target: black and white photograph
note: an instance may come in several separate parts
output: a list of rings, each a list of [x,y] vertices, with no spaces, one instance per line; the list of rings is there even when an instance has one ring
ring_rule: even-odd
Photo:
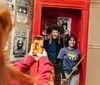
[[[15,58],[20,57],[24,57],[24,56],[26,53],[27,40],[27,38],[25,37],[20,37],[16,36],[14,37],[13,48],[13,54]]]
[[[19,24],[20,22],[23,23],[28,23],[28,14],[29,4],[29,0],[18,0],[18,4],[17,17],[16,19]]]
[[[11,0],[5,0],[11,2],[13,1]]]
[[[27,14],[27,6],[23,6],[19,5],[18,8],[18,13]]]
[[[69,17],[58,17],[57,19],[57,23],[58,25],[63,27],[65,29],[63,30],[68,30],[70,35],[71,30],[71,18]]]
[[[14,19],[15,13],[15,0],[5,0],[11,11],[12,24],[14,24],[14,20],[16,19]]]
[[[12,46],[11,45],[12,49],[11,47],[10,61],[13,61],[22,60],[26,57],[25,56],[28,52],[28,47],[29,35],[30,29],[28,28],[16,28],[14,27],[12,31],[12,36],[11,40]]]
[[[46,29],[51,26],[51,23],[46,23],[45,25],[45,29]]]

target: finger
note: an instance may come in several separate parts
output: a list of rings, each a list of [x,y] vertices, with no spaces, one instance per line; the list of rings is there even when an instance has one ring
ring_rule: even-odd
[[[35,54],[40,57],[42,55],[39,53]]]
[[[43,49],[43,55],[46,56],[47,56],[47,53],[45,49]]]
[[[32,56],[33,52],[33,44],[31,44],[31,46],[29,54],[31,54]]]
[[[46,53],[45,49],[43,49],[43,53]]]
[[[33,44],[31,44],[31,48],[33,51]]]

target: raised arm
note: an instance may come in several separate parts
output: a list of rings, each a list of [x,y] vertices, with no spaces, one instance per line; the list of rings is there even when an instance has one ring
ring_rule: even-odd
[[[37,82],[38,80],[37,84],[40,85],[54,85],[54,68],[52,64],[49,60],[47,56],[47,54],[45,50],[44,50],[43,54],[42,54],[37,55],[42,57],[39,58],[39,65],[37,77]]]
[[[28,71],[30,68],[36,61],[31,55],[27,55],[25,60],[23,61],[18,62],[14,64],[13,63],[13,67],[21,71],[21,72],[25,72],[24,73]]]
[[[37,75],[38,85],[47,85],[45,84],[50,85],[54,85],[54,69],[52,63],[49,61],[47,56],[42,56],[39,60],[39,70]]]
[[[24,61],[16,62],[18,63],[13,64],[13,67],[21,71],[21,72],[25,72],[24,73],[28,71],[32,65],[36,62],[37,58],[36,56],[33,56],[33,45],[32,43],[29,54],[27,55]]]

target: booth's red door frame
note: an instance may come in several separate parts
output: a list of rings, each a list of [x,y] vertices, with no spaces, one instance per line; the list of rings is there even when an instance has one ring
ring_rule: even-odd
[[[70,0],[70,5],[69,3],[64,4],[66,3],[56,3],[56,1],[61,1],[59,0],[50,0],[54,2],[50,3],[49,4],[49,0],[46,1],[48,2],[41,2],[38,0],[34,0],[34,11],[33,26],[33,33],[32,31],[33,36],[36,35],[40,35],[41,17],[42,11],[42,7],[48,7],[61,8],[76,9],[80,9],[82,11],[81,22],[81,26],[79,34],[80,35],[78,39],[79,39],[80,45],[79,44],[81,53],[82,57],[84,54],[87,54],[88,36],[88,30],[89,14],[89,3],[90,5],[89,0],[87,3],[87,0],[85,0],[84,1],[83,5],[81,1],[80,3],[81,0],[78,0],[75,4],[74,1],[77,1],[75,0]],[[85,85],[86,73],[86,67],[87,55],[82,62],[82,67],[80,79],[80,84],[78,85]],[[37,69],[37,63],[33,66],[34,68],[31,68],[31,71],[33,71],[29,73],[32,73],[29,75],[33,76],[34,76],[34,75],[36,72],[37,71],[33,72],[35,68],[36,69]],[[73,2],[72,4],[71,1],[73,1]],[[84,2],[86,1],[86,3]]]

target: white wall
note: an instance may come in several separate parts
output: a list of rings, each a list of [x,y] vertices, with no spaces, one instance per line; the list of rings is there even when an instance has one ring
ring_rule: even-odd
[[[88,51],[87,66],[87,74],[86,77],[87,75],[86,80],[86,85],[100,85],[100,76],[99,78],[100,74],[100,0],[91,0],[90,7],[90,15],[89,30],[89,36],[88,47]]]

